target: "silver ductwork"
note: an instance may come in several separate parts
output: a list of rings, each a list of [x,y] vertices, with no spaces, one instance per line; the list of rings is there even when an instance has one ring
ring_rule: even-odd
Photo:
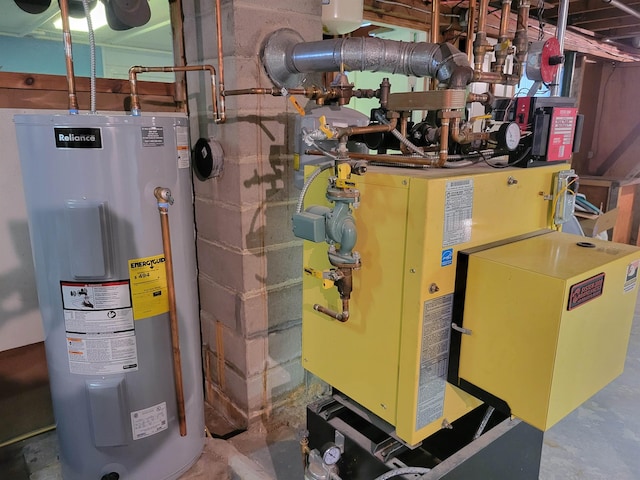
[[[421,42],[404,42],[368,37],[344,38],[310,42],[305,42],[298,33],[290,29],[281,29],[270,35],[265,44],[262,56],[263,63],[271,80],[279,87],[292,88],[302,85],[306,79],[305,74],[314,72],[353,71],[376,71],[401,74],[409,76],[436,78],[451,88],[464,88],[472,79],[473,71],[468,62],[467,56],[452,45],[447,43],[438,44]]]

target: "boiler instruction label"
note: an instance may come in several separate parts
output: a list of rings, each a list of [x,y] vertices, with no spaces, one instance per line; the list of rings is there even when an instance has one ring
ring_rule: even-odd
[[[423,428],[444,415],[444,401],[450,340],[450,330],[452,315],[453,293],[424,303],[421,345],[420,368],[417,404],[416,423],[416,430]]]
[[[141,127],[141,131],[142,147],[159,147],[164,146],[164,131],[162,127],[151,126],[153,127]]]
[[[138,320],[169,312],[169,308],[165,260],[165,255],[157,255],[155,256],[133,259],[129,260],[129,272],[133,305],[134,319]]]
[[[70,372],[76,374],[95,375],[114,374],[138,369],[137,349],[134,326],[129,281],[124,280],[111,282],[60,282]]]
[[[131,422],[133,435],[133,439],[136,440],[148,437],[167,429],[168,427],[166,402],[163,402],[154,406],[144,409],[132,412],[131,413]]]
[[[189,134],[187,126],[175,126],[176,134],[177,156],[177,163],[179,169],[188,168],[190,167],[190,162],[191,154],[189,146]]]
[[[448,247],[468,242],[471,238],[472,220],[473,194],[473,179],[460,180],[447,182],[446,186],[444,208],[444,218],[443,247]]]

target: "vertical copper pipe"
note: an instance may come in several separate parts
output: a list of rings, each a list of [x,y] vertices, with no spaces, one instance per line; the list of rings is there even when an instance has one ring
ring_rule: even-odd
[[[432,0],[431,15],[431,43],[439,43],[440,37],[440,0]]]
[[[431,43],[439,43],[440,39],[440,0],[432,0],[431,15]],[[437,89],[439,83],[437,78],[433,77],[430,82],[430,89],[433,90]]]
[[[496,60],[492,69],[494,72],[503,73],[505,63],[509,52],[508,43],[509,39],[508,34],[508,28],[510,16],[511,4],[511,0],[502,0],[502,5],[498,40],[498,44],[495,53]]]
[[[503,41],[508,39],[507,34],[508,32],[509,18],[511,6],[511,0],[502,0],[502,4],[500,24],[499,31],[499,41]]]
[[[67,76],[69,96],[69,113],[74,114],[78,114],[78,104],[76,92],[72,50],[72,43],[69,22],[68,0],[60,0],[59,3],[61,13],[63,36]]]
[[[517,24],[514,40],[514,45],[516,50],[513,74],[519,77],[521,76],[524,69],[523,65],[525,62],[528,49],[528,22],[530,6],[530,0],[520,0],[518,7]]]
[[[408,116],[402,115],[401,120],[400,127],[400,131],[401,135],[405,138],[407,137],[408,121]],[[408,148],[404,143],[400,142],[400,151],[404,154],[410,153]]]
[[[486,21],[488,13],[489,0],[480,0],[479,6],[478,19],[478,33],[483,32],[481,33],[486,33]]]
[[[476,16],[475,12],[476,8],[476,0],[469,0],[468,14],[467,23],[467,31],[466,52],[468,59],[469,63],[471,64],[473,60],[473,39],[475,27],[475,22]]]
[[[218,68],[219,79],[218,81],[220,97],[219,99],[220,105],[220,115],[215,119],[215,123],[224,123],[226,119],[226,113],[224,93],[225,88],[224,85],[224,67],[223,60],[222,25],[221,18],[222,14],[221,9],[221,0],[216,0],[216,20],[217,42]]]
[[[486,33],[486,20],[488,12],[489,0],[480,0],[478,16],[478,26],[474,42],[473,52],[474,54],[474,70],[477,72],[481,72],[483,67],[485,57],[490,45],[488,45]]]
[[[449,129],[450,119],[446,117],[441,119],[440,142],[439,159],[436,166],[440,167],[444,166],[448,158],[448,149]]]
[[[177,314],[171,244],[168,211],[169,205],[172,201],[170,191],[162,187],[155,187],[154,194],[158,203],[158,208],[160,215],[162,237],[164,254],[169,305],[170,324],[173,360],[174,380],[180,436],[186,436],[187,432],[186,427],[186,420],[184,394],[182,375],[181,358],[179,338],[179,328]]]

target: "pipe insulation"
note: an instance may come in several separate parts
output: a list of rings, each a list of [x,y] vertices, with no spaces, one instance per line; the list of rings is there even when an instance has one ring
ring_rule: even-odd
[[[289,28],[275,31],[268,39],[263,50],[263,62],[272,81],[278,86],[289,88],[299,85],[302,81],[301,74],[316,72],[358,71],[384,72],[411,76],[436,78],[451,88],[463,89],[471,81],[473,73],[466,55],[449,43],[404,42],[370,37],[343,38],[309,42],[304,42],[298,34]]]

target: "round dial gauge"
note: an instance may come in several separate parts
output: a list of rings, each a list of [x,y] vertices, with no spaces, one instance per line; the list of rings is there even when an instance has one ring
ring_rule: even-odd
[[[329,445],[325,447],[324,452],[322,456],[323,462],[328,465],[334,465],[340,460],[341,456],[341,451],[339,447],[335,445]]]
[[[514,122],[510,122],[508,123],[504,123],[500,128],[498,132],[498,136],[499,142],[505,146],[508,150],[512,151],[517,148],[521,138],[521,133],[519,125]]]

